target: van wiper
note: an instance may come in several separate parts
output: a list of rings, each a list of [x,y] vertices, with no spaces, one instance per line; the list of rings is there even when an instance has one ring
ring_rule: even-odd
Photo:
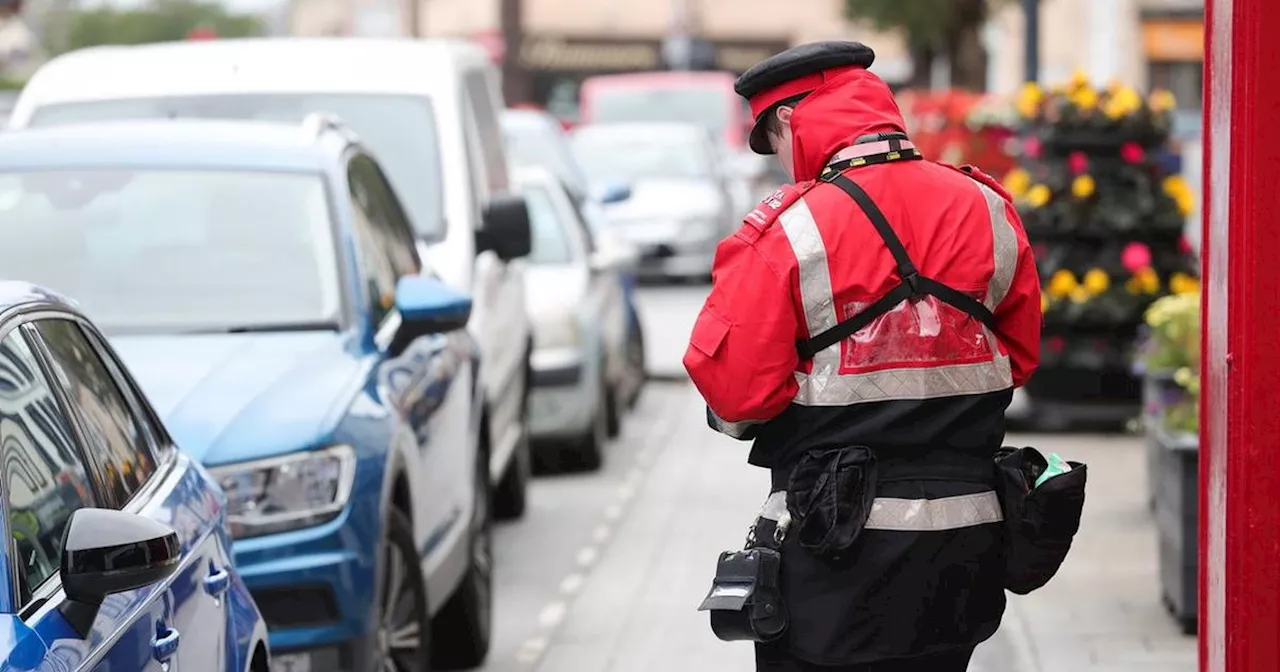
[[[233,334],[256,333],[289,332],[318,331],[340,331],[339,325],[333,321],[300,321],[296,322],[269,323],[246,325],[235,325],[223,327],[215,327],[193,330],[185,332],[191,334]]]

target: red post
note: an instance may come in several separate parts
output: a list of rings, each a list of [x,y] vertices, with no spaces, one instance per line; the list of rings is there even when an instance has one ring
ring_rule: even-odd
[[[1206,4],[1206,71],[1204,193],[1204,317],[1201,454],[1201,670],[1208,672],[1273,672],[1280,669],[1280,400],[1280,215],[1280,77],[1276,69],[1280,59],[1280,3],[1275,0],[1210,0]]]

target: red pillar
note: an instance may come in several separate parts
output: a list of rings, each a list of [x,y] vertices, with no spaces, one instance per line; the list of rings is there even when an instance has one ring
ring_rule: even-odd
[[[1201,670],[1208,672],[1275,672],[1280,669],[1280,38],[1280,3],[1276,0],[1209,0],[1206,4],[1205,168],[1204,173],[1204,312],[1201,479]]]

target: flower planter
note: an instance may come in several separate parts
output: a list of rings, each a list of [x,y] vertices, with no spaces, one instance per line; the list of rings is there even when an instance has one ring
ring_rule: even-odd
[[[1142,377],[1142,421],[1144,426],[1148,428],[1146,443],[1148,487],[1148,505],[1153,511],[1159,483],[1159,465],[1164,449],[1158,437],[1165,433],[1151,430],[1163,426],[1169,408],[1186,401],[1189,393],[1175,381],[1173,372],[1155,371],[1145,373]]]
[[[1196,436],[1168,434],[1159,423],[1147,427],[1148,440],[1154,448],[1154,510],[1157,529],[1159,574],[1161,597],[1169,612],[1185,634],[1196,634],[1198,615],[1197,601],[1198,591],[1198,440]]]

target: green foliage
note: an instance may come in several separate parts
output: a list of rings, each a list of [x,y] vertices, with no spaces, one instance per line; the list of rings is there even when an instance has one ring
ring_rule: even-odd
[[[878,30],[889,31],[901,31],[912,46],[923,47],[944,48],[958,31],[982,23],[988,11],[1011,0],[845,0],[845,15],[851,19],[867,21]]]
[[[257,16],[227,13],[218,3],[195,0],[154,0],[149,6],[133,9],[120,9],[104,6],[73,12],[67,19],[64,44],[58,45],[56,51],[62,52],[98,45],[123,45],[180,40],[185,39],[190,31],[197,28],[211,29],[220,37],[248,37],[262,35],[266,27]]]
[[[20,91],[25,84],[25,80],[13,79],[4,77],[0,77],[0,91]]]

